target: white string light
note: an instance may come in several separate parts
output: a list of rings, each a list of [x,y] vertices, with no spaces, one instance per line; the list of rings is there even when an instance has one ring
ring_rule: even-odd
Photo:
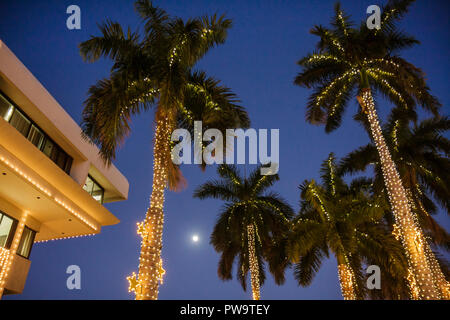
[[[134,292],[136,300],[156,300],[158,296],[159,283],[162,283],[165,272],[163,268],[163,262],[161,258],[162,240],[162,235],[164,220],[164,214],[163,210],[164,200],[164,192],[167,185],[168,173],[168,161],[170,161],[170,137],[172,130],[172,120],[171,116],[158,114],[155,135],[153,154],[154,154],[152,195],[151,193],[150,206],[147,211],[146,216],[144,221],[137,224],[137,233],[142,237],[141,246],[141,251],[139,261],[139,271],[138,276],[134,273],[126,279],[129,281],[129,292]]]
[[[358,97],[358,100],[363,110],[366,114],[371,128],[372,135],[380,157],[383,175],[387,191],[394,215],[396,228],[395,231],[396,236],[402,240],[414,280],[409,276],[408,278],[412,292],[419,292],[418,297],[421,299],[439,299],[442,297],[436,287],[435,280],[429,264],[429,259],[430,253],[425,250],[427,244],[415,216],[412,211],[399,175],[386,144],[381,129],[370,89],[364,89]]]
[[[259,267],[258,260],[256,255],[255,246],[255,232],[253,224],[249,224],[247,227],[248,244],[249,258],[249,263],[251,279],[252,291],[253,296],[253,300],[260,300],[260,294]]]

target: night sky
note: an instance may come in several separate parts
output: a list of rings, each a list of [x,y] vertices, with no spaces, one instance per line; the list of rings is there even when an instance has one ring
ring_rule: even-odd
[[[314,48],[318,37],[309,34],[309,29],[316,24],[327,25],[333,14],[334,1],[159,1],[155,2],[171,14],[185,18],[223,12],[234,21],[225,44],[214,49],[198,64],[198,68],[219,79],[239,96],[249,113],[253,128],[280,128],[280,180],[274,187],[297,211],[299,199],[298,185],[305,179],[318,178],[320,165],[331,151],[340,157],[369,141],[368,134],[351,118],[357,109],[356,99],[349,106],[342,127],[330,134],[325,134],[324,128],[307,124],[304,119],[306,102],[310,91],[293,85],[293,80],[299,69],[295,63]],[[128,284],[126,277],[138,269],[140,238],[136,233],[136,223],[144,218],[152,183],[152,133],[153,111],[133,119],[132,134],[120,150],[115,164],[130,182],[129,200],[105,205],[122,221],[117,225],[103,228],[97,236],[35,244],[31,254],[31,269],[23,294],[4,298],[9,299],[133,299],[134,295],[127,292]],[[79,55],[78,44],[99,33],[96,24],[108,18],[137,29],[139,22],[133,8],[133,1],[64,0],[46,1],[2,1],[0,5],[0,37],[68,113],[79,123],[88,88],[98,80],[108,75],[111,62],[103,60],[93,64],[84,63]],[[202,172],[196,165],[185,165],[181,167],[188,182],[188,187],[179,193],[168,192],[166,198],[163,249],[162,253],[166,275],[160,290],[160,299],[251,299],[251,291],[244,292],[236,279],[224,282],[217,277],[218,255],[208,243],[222,201],[192,199],[193,190],[208,179],[215,177],[215,165]],[[443,113],[448,114],[450,99],[448,88],[449,54],[449,1],[432,1],[416,2],[400,26],[418,38],[422,44],[403,53],[405,57],[425,71],[432,91],[444,105]],[[282,286],[275,285],[270,275],[261,290],[262,299],[341,299],[335,259],[333,257],[324,264],[310,287],[300,288],[293,279],[292,270],[287,270],[287,282]],[[366,18],[366,8],[372,4],[380,5],[385,2],[342,0],[343,9],[358,22]],[[67,290],[66,285],[66,267],[73,264],[79,265],[82,273],[81,290]],[[67,30],[66,25],[66,7],[76,3],[81,9],[81,30]],[[441,213],[436,218],[450,231],[449,217]],[[380,102],[380,115],[384,119],[391,104]],[[200,236],[199,243],[193,243],[190,239],[195,232]]]

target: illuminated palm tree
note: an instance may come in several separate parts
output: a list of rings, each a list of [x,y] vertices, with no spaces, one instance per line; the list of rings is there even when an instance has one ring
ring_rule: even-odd
[[[330,251],[334,254],[338,265],[338,274],[343,297],[347,300],[363,299],[368,295],[362,270],[363,264],[379,266],[385,278],[405,278],[407,273],[407,262],[401,245],[382,222],[382,218],[389,210],[389,206],[382,196],[378,196],[372,192],[372,180],[363,178],[354,180],[348,186],[337,172],[334,155],[330,154],[327,160],[322,164],[321,177],[322,182],[318,184],[314,180],[306,181],[300,186],[301,192],[301,207],[299,215],[293,220],[291,233],[288,240],[287,251],[291,261],[295,263],[294,275],[299,284],[303,286],[309,285],[320,268],[324,258],[329,256]]]
[[[450,172],[450,161],[448,157],[450,153],[450,141],[442,134],[450,129],[450,118],[444,117],[427,119],[411,127],[411,121],[405,113],[395,110],[391,114],[388,122],[383,131],[386,142],[389,147],[393,159],[396,164],[408,197],[409,202],[413,211],[417,216],[420,225],[432,243],[446,250],[450,250],[450,235],[433,218],[430,214],[436,213],[437,208],[432,198],[450,213],[450,182],[448,178],[448,172]],[[384,193],[382,169],[378,159],[376,147],[372,144],[368,144],[351,153],[341,161],[339,172],[344,173],[353,173],[366,170],[369,166],[374,165],[376,193]],[[444,261],[440,262],[432,255],[428,255],[429,263],[432,268],[433,276],[436,280],[442,298],[450,299],[450,285],[441,269],[446,269],[448,264]],[[426,243],[426,250],[431,251],[430,246]]]
[[[89,89],[89,96],[85,103],[83,114],[83,130],[86,137],[99,146],[102,158],[109,164],[115,157],[116,150],[130,132],[130,117],[154,107],[155,113],[155,123],[153,155],[153,184],[149,207],[146,213],[145,220],[138,225],[138,232],[142,237],[139,268],[138,275],[129,276],[130,291],[134,291],[137,299],[157,299],[159,283],[162,279],[164,272],[161,259],[164,193],[166,188],[176,189],[183,180],[179,168],[171,162],[171,135],[176,126],[191,127],[196,120],[204,121],[204,127],[222,128],[227,127],[246,127],[250,124],[246,112],[237,103],[236,97],[228,88],[220,86],[218,81],[208,77],[204,73],[192,71],[195,65],[209,49],[224,42],[231,24],[231,20],[215,16],[189,19],[184,21],[180,18],[169,16],[164,10],[153,6],[149,0],[142,0],[135,3],[135,9],[143,21],[145,32],[141,37],[138,32],[124,31],[118,23],[108,21],[100,26],[101,36],[91,38],[80,45],[81,56],[87,61],[93,62],[102,57],[110,58],[114,63],[109,78],[100,81]]]
[[[436,113],[440,104],[429,92],[422,71],[396,54],[401,50],[416,44],[417,40],[400,32],[396,27],[398,20],[406,13],[409,6],[413,1],[408,0],[389,1],[382,9],[380,29],[368,30],[365,20],[359,27],[354,27],[337,3],[331,29],[316,25],[311,31],[312,34],[319,36],[318,51],[308,55],[299,61],[302,71],[295,79],[295,84],[314,89],[307,106],[307,120],[312,123],[324,124],[327,132],[336,129],[341,123],[343,113],[351,98],[356,95],[361,108],[361,113],[367,118],[371,137],[375,143],[382,168],[384,180],[394,215],[409,262],[412,274],[410,283],[418,292],[421,299],[441,299],[427,257],[433,254],[425,251],[425,239],[408,202],[407,194],[382,133],[372,93],[380,93],[389,99],[400,108],[414,110],[417,104]]]
[[[276,193],[266,191],[279,179],[278,175],[260,175],[260,166],[250,174],[249,178],[242,177],[235,166],[221,165],[218,169],[218,174],[223,179],[209,181],[202,185],[195,191],[194,196],[201,199],[214,198],[227,201],[218,219],[211,237],[211,243],[217,252],[221,253],[221,258],[219,263],[218,274],[221,279],[228,280],[232,279],[232,269],[234,260],[238,257],[237,276],[244,290],[246,290],[246,280],[250,270],[253,300],[260,300],[260,286],[264,283],[265,277],[263,260],[267,261],[271,272],[275,279],[276,283],[280,284],[284,282],[284,271],[287,261],[281,246],[287,234],[293,213],[289,205]]]

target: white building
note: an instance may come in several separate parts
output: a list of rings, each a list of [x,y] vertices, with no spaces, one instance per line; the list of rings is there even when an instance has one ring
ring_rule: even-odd
[[[0,294],[22,293],[30,266],[29,256],[34,242],[38,242],[96,234],[100,232],[102,226],[117,224],[119,220],[101,204],[108,202],[127,200],[129,185],[127,180],[114,165],[106,167],[98,155],[98,148],[81,138],[81,129],[77,124],[0,39]]]

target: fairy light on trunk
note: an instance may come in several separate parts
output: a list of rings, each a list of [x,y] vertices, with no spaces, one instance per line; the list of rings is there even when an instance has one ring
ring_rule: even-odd
[[[351,268],[346,264],[339,264],[338,267],[338,273],[341,290],[343,296],[345,300],[356,300],[355,290],[354,289],[355,285],[355,281],[353,272]]]
[[[437,288],[438,289],[442,299],[450,300],[450,283],[447,281],[435,256],[431,249],[429,244],[426,242],[424,243],[426,256],[432,272]]]
[[[252,291],[253,295],[253,300],[260,300],[259,266],[258,261],[255,250],[255,232],[253,224],[249,224],[247,227],[248,244],[249,256],[249,262],[251,278]]]
[[[147,211],[145,220],[137,225],[137,233],[142,237],[139,264],[139,269],[138,276],[134,273],[126,279],[129,281],[129,292],[134,292],[136,300],[156,300],[158,297],[158,292],[159,284],[163,282],[163,277],[165,273],[161,257],[162,241],[164,218],[163,206],[164,202],[164,192],[167,185],[168,171],[168,161],[170,161],[170,135],[172,131],[172,118],[166,114],[158,112],[156,118],[156,126],[153,152],[154,156],[152,193],[150,200],[150,206]]]
[[[361,90],[360,96],[357,97],[362,109],[366,114],[371,128],[372,136],[377,148],[381,162],[383,175],[390,202],[392,207],[399,234],[404,247],[415,283],[410,286],[417,286],[420,299],[440,299],[441,297],[436,287],[432,272],[424,248],[426,242],[419,226],[411,210],[406,193],[395,165],[391,157],[382,133],[376,112],[371,90],[368,88]],[[411,284],[412,278],[408,277]]]
[[[431,270],[433,279],[441,297],[442,298],[448,300],[450,299],[450,283],[446,279],[436,258],[429,244],[426,239],[422,234],[421,248],[426,251],[425,252],[426,257]],[[409,188],[405,188],[406,190],[408,200],[412,209],[415,210],[420,210],[427,215],[429,215],[423,206],[420,200],[417,198],[417,206],[414,200],[412,192]],[[418,226],[419,222],[416,215],[414,215],[415,221]],[[417,187],[417,191],[421,192],[419,187]]]

